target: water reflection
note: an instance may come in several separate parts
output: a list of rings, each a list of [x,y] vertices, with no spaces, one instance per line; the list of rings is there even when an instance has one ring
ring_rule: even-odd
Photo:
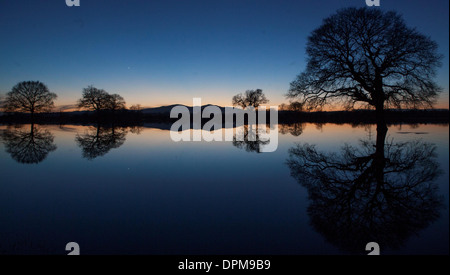
[[[90,160],[92,160],[98,157],[106,155],[109,151],[115,148],[118,148],[124,144],[128,132],[127,128],[117,127],[107,127],[97,126],[97,128],[91,129],[82,134],[83,135],[77,134],[75,140],[78,146],[81,147],[82,151],[83,158]]]
[[[129,129],[132,134],[140,135],[142,133],[143,129],[143,127],[141,126],[130,126]]]
[[[254,126],[245,125],[240,127],[236,128],[236,133],[234,134],[232,144],[236,147],[240,149],[244,149],[248,152],[252,152],[261,153],[263,146],[269,144],[270,140],[261,140],[260,135],[260,131],[261,131],[258,127]],[[241,135],[241,138],[238,138],[238,135]]]
[[[300,136],[303,132],[305,125],[304,123],[294,123],[290,124],[279,124],[279,129],[280,133],[284,135],[289,133],[290,134],[293,136]]]
[[[58,149],[54,143],[54,135],[50,133],[47,129],[40,128],[40,126],[32,124],[29,130],[20,126],[15,128],[9,127],[5,130],[3,132],[1,136],[6,148],[6,152],[9,153],[14,160],[20,163],[27,164],[36,164],[45,160],[49,153]]]
[[[324,153],[317,150],[314,145],[300,144],[290,149],[287,163],[294,178],[307,189],[310,201],[308,212],[313,227],[331,243],[343,250],[354,253],[363,252],[366,243],[373,241],[378,242],[381,247],[396,249],[400,248],[410,236],[419,232],[437,219],[443,204],[441,199],[437,194],[437,185],[434,181],[440,173],[439,166],[436,160],[436,145],[420,141],[413,141],[401,143],[390,142],[386,144],[386,132],[378,132],[375,144],[367,139],[358,146],[345,145],[338,153]]]

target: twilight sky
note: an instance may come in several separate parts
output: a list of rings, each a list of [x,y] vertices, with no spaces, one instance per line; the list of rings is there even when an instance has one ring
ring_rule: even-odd
[[[74,104],[81,94],[82,88],[92,84],[111,93],[120,93],[129,105],[158,106],[178,103],[192,105],[192,97],[201,97],[203,104],[231,105],[231,96],[249,89],[262,88],[270,100],[269,106],[287,102],[284,96],[291,82],[305,67],[305,50],[306,40],[311,31],[320,26],[322,19],[336,12],[338,8],[354,6],[359,7],[365,6],[365,0],[275,0],[271,1],[259,0],[81,0],[81,7],[67,7],[64,0],[0,0],[0,94],[5,94],[20,80],[40,80],[59,96],[56,105]],[[445,55],[436,80],[444,90],[437,107],[449,108],[449,0],[381,0],[381,9],[395,10],[404,15],[407,24],[429,36],[439,44],[439,52]]]

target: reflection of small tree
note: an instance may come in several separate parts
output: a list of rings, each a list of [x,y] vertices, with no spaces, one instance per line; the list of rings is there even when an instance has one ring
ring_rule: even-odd
[[[45,130],[36,125],[31,125],[29,132],[20,128],[12,129],[8,129],[3,132],[2,137],[6,147],[6,151],[10,154],[13,159],[20,163],[27,164],[36,164],[42,162],[47,157],[49,153],[57,149],[56,145],[53,142],[55,137],[47,130]]]
[[[133,127],[129,127],[131,133],[139,135],[141,134],[143,127],[139,126],[131,126]]]
[[[250,128],[248,125],[244,125],[241,129],[238,130],[243,131],[243,138],[242,140],[238,139],[236,133],[233,137],[233,142],[232,142],[234,146],[240,149],[244,149],[248,152],[252,152],[261,153],[261,148],[262,150],[263,146],[269,143],[269,141],[261,141],[258,127],[254,128]]]
[[[98,126],[94,131],[89,131],[82,135],[77,134],[76,139],[77,144],[82,148],[83,153],[83,157],[87,159],[92,160],[98,157],[106,155],[111,149],[118,148],[123,145],[125,141],[127,130],[122,128],[113,127],[109,128],[103,127]]]
[[[258,89],[254,90],[247,90],[244,95],[242,94],[235,95],[232,99],[232,102],[233,106],[238,106],[244,109],[248,107],[254,107],[256,110],[261,104],[265,104],[269,102],[269,101],[265,96],[262,90],[261,89]]]
[[[285,134],[289,133],[294,136],[299,136],[303,133],[304,125],[303,123],[294,123],[290,124],[279,124],[279,130],[281,134],[285,135]]]
[[[311,202],[308,211],[312,224],[317,231],[324,235],[329,242],[344,250],[357,253],[363,251],[366,244],[371,241],[377,241],[381,247],[397,249],[402,246],[409,236],[417,233],[439,217],[439,210],[443,205],[436,193],[437,187],[434,181],[439,174],[439,167],[436,161],[435,146],[421,142],[393,143],[386,145],[363,141],[361,147],[345,146],[339,154],[335,153],[327,154],[317,151],[315,147],[307,144],[294,147],[289,150],[290,156],[287,163],[290,168],[292,176],[308,190],[309,198]],[[385,140],[378,136],[377,141]]]

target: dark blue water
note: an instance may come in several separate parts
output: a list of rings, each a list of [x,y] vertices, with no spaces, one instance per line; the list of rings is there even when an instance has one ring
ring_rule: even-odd
[[[322,214],[321,210],[331,207],[343,207],[337,196],[324,208],[318,207],[303,179],[295,177],[295,172],[287,163],[290,150],[299,144],[314,144],[316,149],[324,154],[339,154],[344,144],[361,147],[360,140],[375,140],[375,126],[325,125],[304,124],[280,128],[278,150],[273,153],[257,153],[258,144],[235,145],[231,142],[172,142],[169,131],[152,128],[104,128],[73,126],[30,126],[14,127],[0,126],[0,254],[66,254],[65,247],[68,242],[78,242],[82,254],[328,254],[365,253],[365,243],[361,243],[361,251],[350,250],[346,234],[364,235],[358,220],[345,221],[343,217],[327,217],[331,221],[344,224],[339,227],[341,239],[336,239],[334,229],[325,221],[318,226],[316,218]],[[423,195],[396,192],[403,199],[394,202],[420,198],[430,208],[425,212],[415,209],[405,214],[397,213],[390,215],[390,202],[381,201],[379,207],[382,214],[371,219],[369,225],[393,239],[374,234],[369,237],[380,238],[381,252],[385,254],[449,254],[449,173],[449,125],[390,126],[387,139],[391,143],[406,143],[418,140],[435,146],[432,161],[420,160],[432,167],[438,165],[439,174],[419,185],[424,187]],[[360,202],[351,201],[356,207]],[[407,179],[413,181],[416,174]]]

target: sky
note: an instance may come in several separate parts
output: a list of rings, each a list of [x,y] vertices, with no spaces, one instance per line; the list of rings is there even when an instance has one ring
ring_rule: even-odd
[[[26,80],[38,80],[44,82],[58,97],[55,105],[60,106],[75,104],[80,97],[83,88],[92,85],[123,96],[129,106],[136,104],[148,107],[176,104],[192,105],[193,97],[200,97],[203,103],[230,106],[232,96],[250,89],[263,89],[272,106],[289,102],[285,97],[291,81],[304,70],[307,58],[305,50],[308,35],[321,24],[322,20],[336,12],[340,8],[365,6],[365,0],[280,0],[276,1],[256,0],[140,0],[80,0],[80,7],[68,7],[64,0],[0,0],[0,94],[5,94],[18,82]],[[436,81],[444,90],[436,107],[449,108],[449,0],[381,0],[381,7],[371,7],[397,11],[403,15],[408,26],[414,27],[437,42],[439,46],[439,52],[444,55],[443,66],[439,69]]]

